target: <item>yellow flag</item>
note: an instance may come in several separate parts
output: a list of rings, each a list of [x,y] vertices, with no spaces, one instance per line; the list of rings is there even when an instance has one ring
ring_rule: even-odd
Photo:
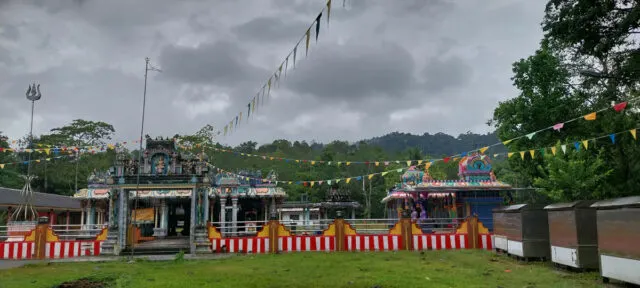
[[[505,145],[507,145],[513,141],[513,139],[511,139],[509,140],[508,140],[501,142]]]
[[[529,152],[531,156],[532,160],[534,158],[535,154],[535,150],[529,150]]]
[[[508,158],[509,158],[515,153],[512,152],[508,152],[510,153],[507,153]]]
[[[311,165],[315,165],[316,161],[311,161]]]
[[[340,166],[342,163],[343,162],[337,162],[337,166]]]
[[[480,153],[481,153],[485,154],[483,153],[490,147],[487,146],[485,147],[483,147],[479,149]]]
[[[351,180],[351,178],[346,178],[346,183],[349,183]]]
[[[526,151],[522,151],[518,152],[520,153],[522,159],[524,160],[525,152]]]
[[[375,166],[379,166],[380,163],[379,162],[375,162]],[[329,1],[330,1],[331,0],[329,0]]]
[[[381,176],[384,176],[390,172],[386,171],[384,172],[383,173],[382,171]]]
[[[0,169],[4,169],[5,165],[6,164],[0,164]]]
[[[419,165],[421,165],[423,162],[423,160],[418,160],[417,163]]]
[[[432,164],[431,162],[427,162],[425,165],[425,170],[428,170]]]
[[[45,152],[48,156],[50,153],[50,149],[46,148],[47,149],[44,149]]]
[[[636,131],[637,133],[636,129],[631,129],[630,132],[635,140],[636,138],[637,140],[636,135]]]
[[[310,184],[311,187],[313,187],[315,183],[314,181],[311,181]]]
[[[289,181],[288,184],[291,185],[292,183],[292,181]]]
[[[370,174],[369,176],[368,174],[368,179],[371,180],[375,174]]]
[[[346,164],[348,167],[351,163],[352,162],[346,162]]]
[[[411,160],[410,160],[406,162],[408,166],[411,166],[412,162]]]
[[[556,155],[556,147],[554,146],[555,147],[550,147],[551,150],[553,155]]]
[[[588,114],[584,116],[584,119],[589,121],[596,120],[596,112],[594,112],[589,114]]]
[[[270,160],[274,160],[274,157],[270,157]]]
[[[296,164],[297,163],[301,162],[299,160],[295,160]]]
[[[582,142],[586,150],[587,148],[588,150],[588,144],[589,140],[583,140]]]
[[[310,37],[310,28],[308,28],[306,32],[306,44],[305,57],[308,53]]]
[[[32,149],[24,149],[25,152],[30,153],[32,152]]]

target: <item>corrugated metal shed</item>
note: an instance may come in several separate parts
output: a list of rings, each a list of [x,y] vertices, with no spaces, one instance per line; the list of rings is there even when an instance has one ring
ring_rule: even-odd
[[[68,196],[59,195],[46,193],[34,192],[34,200],[33,205],[37,208],[51,208],[56,209],[79,210],[81,209],[81,201]],[[22,198],[20,194],[21,190],[0,187],[0,209],[5,209],[9,206],[18,206],[22,203]]]

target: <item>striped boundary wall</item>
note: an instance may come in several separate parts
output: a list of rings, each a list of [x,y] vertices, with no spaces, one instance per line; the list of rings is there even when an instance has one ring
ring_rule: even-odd
[[[212,250],[219,253],[223,252],[236,253],[266,253],[269,251],[269,237],[247,237],[249,238],[236,237],[230,238],[212,239],[211,238]]]
[[[400,250],[401,236],[397,235],[346,235],[346,245],[347,251],[396,251]]]
[[[299,252],[312,251],[319,252],[323,251],[328,252],[336,250],[335,241],[335,236],[284,236],[282,237],[278,237],[278,250],[284,252]]]
[[[99,256],[101,253],[103,241],[57,241],[53,242],[47,242],[45,248],[45,259],[55,259],[70,258],[84,256]],[[35,242],[29,242],[21,241],[19,242],[0,242],[0,259],[9,259],[14,260],[33,259],[35,255]]]
[[[428,234],[426,235],[413,235],[413,250],[440,250],[463,249],[467,249],[470,247],[468,241],[468,234]]]
[[[479,243],[479,247],[480,249],[489,250],[493,250],[494,245],[493,244],[494,238],[492,234],[479,234],[479,240],[478,238]]]
[[[280,236],[278,239],[277,249],[281,252],[329,252],[336,251],[335,236]],[[345,238],[346,251],[399,251],[403,236],[397,235],[382,234],[384,235],[346,235]],[[468,234],[427,234],[425,235],[413,235],[412,250],[416,251],[425,250],[445,250],[470,249]],[[212,250],[219,253],[223,252],[236,253],[249,253],[260,254],[269,252],[269,237],[251,237],[247,238],[239,237],[211,239]],[[492,234],[480,234],[478,240],[478,247],[485,250],[493,250]]]

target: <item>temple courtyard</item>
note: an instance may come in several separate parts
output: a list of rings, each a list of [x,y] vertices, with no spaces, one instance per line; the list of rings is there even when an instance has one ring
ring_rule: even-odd
[[[575,273],[556,270],[547,263],[520,263],[504,256],[497,256],[487,251],[471,250],[446,251],[370,253],[297,253],[273,255],[245,255],[213,260],[185,260],[179,255],[168,261],[152,261],[138,259],[134,262],[125,261],[64,263],[29,263],[22,267],[0,270],[0,287],[202,287],[603,287],[597,273]]]

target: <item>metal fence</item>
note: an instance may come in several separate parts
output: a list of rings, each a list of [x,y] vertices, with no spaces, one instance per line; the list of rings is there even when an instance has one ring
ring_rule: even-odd
[[[70,225],[50,225],[49,227],[53,230],[54,234],[58,236],[60,240],[89,240],[93,239],[105,228],[107,228],[107,224],[95,225],[85,225],[74,224]],[[36,222],[21,222],[15,223],[15,222],[8,225],[0,226],[0,242],[11,242],[24,241],[25,236],[29,235],[36,226]]]
[[[211,224],[217,228],[224,237],[232,237],[255,236],[267,222],[263,221],[238,221],[236,222],[212,222]],[[359,234],[368,234],[372,235],[383,234],[387,234],[399,220],[397,219],[344,219]],[[289,220],[279,220],[279,223],[285,227],[294,235],[321,235],[335,219],[322,219],[320,220],[301,221]],[[457,228],[464,219],[458,218],[432,218],[430,219],[417,221],[417,225],[426,233],[454,233]]]

